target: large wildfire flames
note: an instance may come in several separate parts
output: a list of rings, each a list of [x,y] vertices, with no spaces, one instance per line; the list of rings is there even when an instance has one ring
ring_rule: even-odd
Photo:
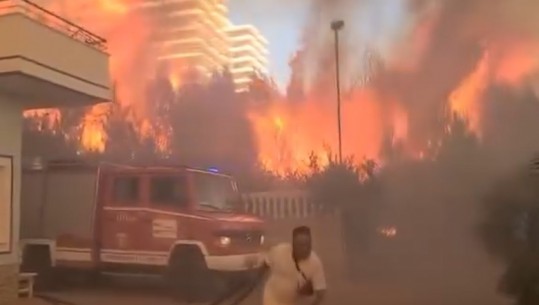
[[[115,0],[83,1],[56,1],[46,0],[44,4],[52,11],[58,12],[79,22],[90,30],[105,36],[108,40],[108,51],[111,56],[111,78],[115,80],[114,93],[120,105],[99,104],[88,109],[77,127],[70,130],[63,130],[66,140],[78,140],[81,151],[101,153],[105,151],[108,139],[106,128],[112,113],[116,115],[121,115],[124,120],[131,122],[141,141],[150,138],[154,139],[157,149],[161,152],[167,152],[166,129],[159,128],[160,121],[148,111],[145,97],[146,91],[147,75],[151,75],[155,66],[148,46],[151,26],[149,21],[143,16],[129,13],[129,4],[133,1]],[[33,118],[40,121],[39,128],[45,130],[54,130],[61,118],[60,110],[28,110],[23,115],[28,118]],[[136,32],[138,35],[124,35],[129,32]],[[119,108],[121,111],[112,111]]]
[[[366,158],[380,160],[385,143],[399,144],[410,157],[424,157],[425,151],[446,131],[453,112],[466,120],[471,131],[481,138],[484,130],[484,109],[487,105],[486,94],[491,86],[504,85],[518,89],[527,85],[539,69],[539,23],[533,12],[539,8],[535,0],[435,0],[431,1],[409,0],[362,0],[316,0],[311,3],[311,14],[300,49],[291,62],[292,75],[286,96],[273,96],[264,107],[251,107],[245,109],[256,139],[259,162],[267,169],[277,174],[307,170],[312,152],[324,163],[328,161],[328,150],[336,153],[337,143],[336,102],[334,80],[333,37],[328,25],[334,17],[357,21],[347,23],[342,33],[343,91],[342,121],[344,154],[359,159]],[[148,44],[152,25],[145,17],[128,11],[129,1],[103,0],[97,2],[97,9],[88,10],[83,1],[70,1],[71,6],[54,7],[71,16],[76,16],[89,28],[104,33],[108,39],[111,56],[111,74],[116,83],[117,106],[98,105],[88,110],[76,129],[66,132],[66,139],[76,139],[82,151],[105,152],[108,142],[107,125],[112,113],[133,124],[141,140],[152,139],[160,153],[170,153],[171,127],[151,111],[145,92],[149,75],[155,75],[157,65]],[[62,118],[58,110],[36,110],[26,112],[25,117],[40,118],[39,130],[54,130]],[[180,90],[183,81],[177,73],[170,73],[169,80],[175,91]],[[93,11],[91,16],[84,15],[85,11]]]

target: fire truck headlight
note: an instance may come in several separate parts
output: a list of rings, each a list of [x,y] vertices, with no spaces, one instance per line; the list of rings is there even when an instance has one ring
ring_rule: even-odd
[[[266,236],[262,235],[260,237],[260,244],[263,245],[265,241],[265,237]]]
[[[230,237],[225,236],[221,236],[219,239],[219,245],[224,246],[222,247],[226,247],[230,245],[231,241]]]

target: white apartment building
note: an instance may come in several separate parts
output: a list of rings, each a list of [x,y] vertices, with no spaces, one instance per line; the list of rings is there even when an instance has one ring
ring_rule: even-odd
[[[268,59],[268,49],[267,51],[268,41],[262,35],[257,28],[251,25],[231,25],[226,31],[229,41],[230,46],[229,50],[230,54],[230,61],[229,66],[238,92],[247,90],[250,82],[254,73],[267,74]]]
[[[136,9],[143,10],[144,15],[149,16],[156,29],[153,39],[158,51],[158,59],[165,61],[174,69],[179,68],[194,67],[205,74],[215,70],[222,69],[229,63],[228,38],[225,31],[229,24],[227,7],[224,0],[139,0]]]
[[[181,74],[194,67],[203,76],[208,76],[211,72],[221,70],[228,66],[232,74],[238,92],[246,91],[254,73],[267,74],[268,58],[268,42],[254,25],[233,25],[229,19],[226,0],[134,0],[130,2],[121,2],[129,5],[128,10],[145,18],[152,31],[152,42],[158,60],[164,62],[172,74]],[[85,4],[77,4],[76,8],[89,7],[84,10],[79,9],[75,10],[69,8],[74,4],[74,0],[39,0],[47,2],[53,1],[53,9],[65,15],[67,12],[81,14],[76,16],[70,15],[69,17],[83,24],[86,19],[92,20],[92,24],[85,25],[92,30],[107,37],[106,31],[110,25],[105,18],[102,24],[96,22],[95,2],[91,0],[86,0]],[[125,33],[129,35],[136,35],[136,33]]]

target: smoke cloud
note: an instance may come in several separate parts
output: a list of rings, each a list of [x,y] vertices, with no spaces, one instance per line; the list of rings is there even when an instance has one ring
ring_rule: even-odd
[[[293,73],[289,91],[295,97],[299,91],[304,100],[314,100],[326,105],[325,113],[333,108],[335,98],[334,63],[333,34],[330,28],[331,21],[341,19],[347,23],[340,33],[342,81],[345,93],[344,124],[356,134],[356,138],[344,137],[348,143],[368,137],[367,143],[383,142],[380,138],[405,134],[406,144],[411,152],[423,150],[447,131],[447,123],[454,112],[468,121],[470,127],[479,136],[492,133],[483,131],[489,104],[488,88],[509,85],[516,91],[530,86],[529,79],[537,70],[539,61],[539,20],[531,13],[539,4],[528,0],[509,1],[461,0],[442,0],[430,1],[410,0],[388,1],[329,1],[312,1],[301,47],[293,63]],[[348,150],[351,155],[376,157],[379,153],[379,144],[365,150],[364,143]],[[365,134],[365,129],[378,129],[377,134]],[[328,120],[328,126],[335,124],[334,120]],[[330,135],[326,142],[334,143]]]

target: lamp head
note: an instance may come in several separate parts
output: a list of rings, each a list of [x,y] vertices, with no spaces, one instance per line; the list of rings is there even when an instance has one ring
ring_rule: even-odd
[[[345,24],[343,20],[336,20],[332,22],[331,23],[331,29],[335,31],[341,30],[344,26]]]

